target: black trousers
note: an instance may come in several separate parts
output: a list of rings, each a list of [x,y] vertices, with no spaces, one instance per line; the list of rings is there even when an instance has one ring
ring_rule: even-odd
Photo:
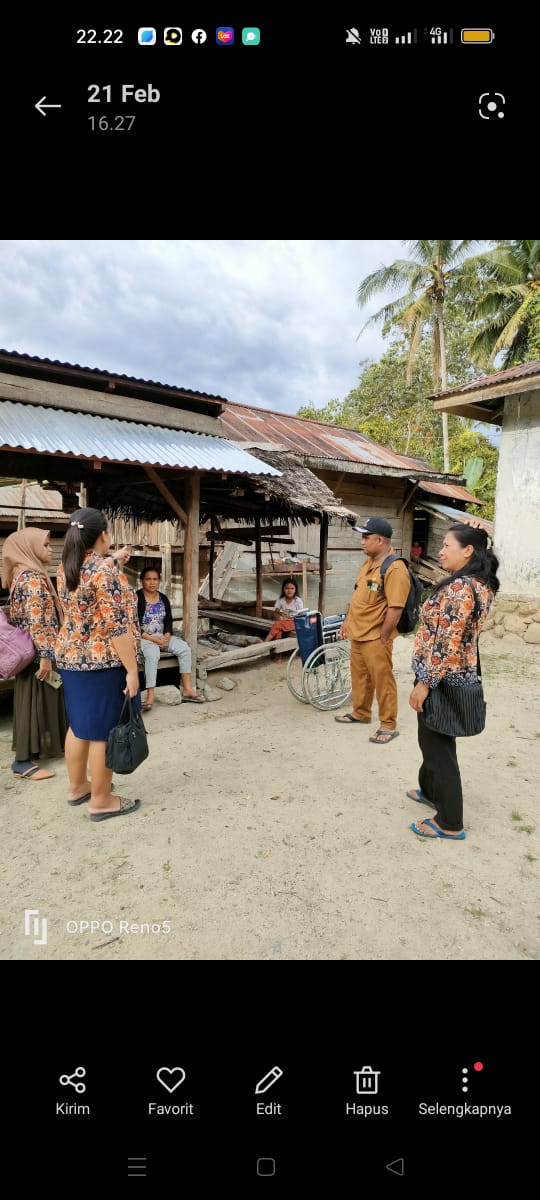
[[[457,760],[456,739],[431,730],[424,721],[423,714],[418,712],[418,740],[423,759],[418,778],[421,791],[436,809],[435,819],[443,830],[460,832],[463,828],[463,798],[460,773]]]

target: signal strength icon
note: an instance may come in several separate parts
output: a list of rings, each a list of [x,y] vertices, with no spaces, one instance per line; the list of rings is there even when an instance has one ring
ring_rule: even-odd
[[[453,44],[453,29],[444,30],[439,27],[433,27],[429,30],[429,34],[432,44]],[[428,37],[428,30],[424,29],[424,35]]]
[[[412,31],[408,31],[403,34],[395,36],[395,44],[417,44],[417,29],[413,29]]]

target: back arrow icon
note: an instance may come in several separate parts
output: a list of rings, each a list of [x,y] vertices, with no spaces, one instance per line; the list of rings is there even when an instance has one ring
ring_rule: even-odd
[[[46,113],[43,109],[50,108],[59,108],[62,106],[59,104],[45,104],[45,95],[35,104],[35,108],[45,117]]]

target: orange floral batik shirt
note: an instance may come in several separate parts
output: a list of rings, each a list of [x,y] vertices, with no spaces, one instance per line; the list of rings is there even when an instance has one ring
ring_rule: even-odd
[[[129,615],[124,591],[118,572],[106,564],[103,557],[91,551],[85,558],[81,568],[79,585],[72,593],[67,588],[63,566],[59,565],[57,577],[58,593],[65,612],[65,620],[56,640],[56,659],[58,666],[64,669],[77,671],[100,670],[123,666],[112,645],[112,640],[130,631]]]
[[[477,649],[479,632],[493,602],[493,593],[486,583],[464,576],[451,582],[425,601],[421,611],[421,622],[415,638],[412,666],[417,681],[427,684],[434,689],[443,678],[447,683],[464,686],[477,678]],[[473,587],[478,599],[476,615]]]
[[[55,647],[59,626],[58,614],[49,588],[42,574],[35,570],[28,569],[19,573],[14,582],[10,597],[10,622],[26,631],[32,639],[36,648],[36,653],[39,657],[54,660],[55,654]]]

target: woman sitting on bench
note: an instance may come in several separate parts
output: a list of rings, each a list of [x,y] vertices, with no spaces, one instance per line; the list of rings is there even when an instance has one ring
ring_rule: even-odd
[[[142,587],[137,591],[139,621],[141,632],[141,648],[144,659],[145,679],[147,692],[142,711],[149,711],[153,706],[159,658],[162,652],[169,652],[177,656],[182,688],[182,702],[203,703],[205,699],[193,689],[191,679],[191,652],[187,642],[172,634],[172,613],[170,603],[166,595],[159,591],[160,573],[156,567],[146,567],[141,572],[140,576]]]

